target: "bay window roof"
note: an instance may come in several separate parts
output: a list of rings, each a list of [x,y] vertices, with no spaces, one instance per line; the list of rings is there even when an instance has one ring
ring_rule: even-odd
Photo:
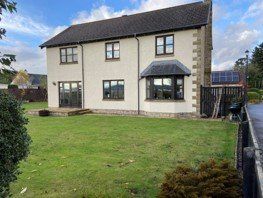
[[[178,75],[185,75],[187,76],[191,75],[191,71],[183,64],[179,61],[175,59],[175,60],[154,61],[141,73],[141,77],[156,76],[161,76]]]

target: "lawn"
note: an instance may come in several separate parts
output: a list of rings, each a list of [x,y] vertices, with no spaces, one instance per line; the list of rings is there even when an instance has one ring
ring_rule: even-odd
[[[14,197],[20,197],[20,192],[23,187],[27,187],[27,191],[23,195],[23,197],[126,197],[132,196],[143,197],[151,197],[156,196],[165,173],[177,165],[183,163],[195,165],[201,161],[213,158],[219,161],[224,158],[234,161],[235,139],[236,126],[228,122],[214,121],[187,120],[167,119],[121,116],[84,115],[86,116],[58,117],[29,117],[28,130],[32,138],[31,153],[27,161],[21,163],[21,174],[11,188]],[[25,104],[27,109],[34,108],[29,104]]]

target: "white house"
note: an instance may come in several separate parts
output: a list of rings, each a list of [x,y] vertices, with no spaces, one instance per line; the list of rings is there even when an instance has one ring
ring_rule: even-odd
[[[49,107],[80,107],[90,109],[94,112],[120,114],[137,114],[172,117],[183,114],[190,115],[197,115],[200,111],[200,85],[210,86],[212,38],[212,1],[204,1],[142,13],[76,25],[71,26],[61,33],[39,46],[46,49],[48,80],[48,99]]]

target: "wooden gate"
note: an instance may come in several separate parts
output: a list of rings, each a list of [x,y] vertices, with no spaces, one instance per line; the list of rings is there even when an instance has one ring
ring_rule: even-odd
[[[206,116],[211,117],[213,113],[218,96],[219,98],[220,88],[222,91],[221,100],[219,108],[219,116],[227,116],[229,113],[228,107],[234,102],[244,102],[244,89],[241,87],[205,87],[201,86],[201,102],[200,107],[201,111],[201,115],[205,114]]]

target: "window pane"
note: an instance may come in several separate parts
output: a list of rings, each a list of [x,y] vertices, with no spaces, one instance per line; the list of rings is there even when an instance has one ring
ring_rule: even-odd
[[[183,79],[182,78],[178,78],[176,81],[176,98],[179,99],[183,99],[184,95],[183,97]]]
[[[73,54],[77,54],[77,48],[73,48]]]
[[[73,56],[72,55],[68,55],[67,58],[67,62],[73,62]]]
[[[183,79],[178,78],[177,81],[177,85],[183,85]]]
[[[124,81],[118,81],[118,97],[119,99],[123,99],[124,97]]]
[[[150,86],[151,80],[148,78],[146,81],[146,98],[149,98],[147,99],[151,98],[150,91]]]
[[[67,55],[72,55],[72,48],[68,48],[66,49],[67,51]]]
[[[162,89],[162,79],[154,79],[154,97],[153,95],[154,99],[161,99],[163,98]]]
[[[66,56],[61,56],[61,61],[62,63],[66,62]]]
[[[110,98],[110,85],[109,81],[104,81],[104,98]]]
[[[64,105],[70,105],[70,84],[68,83],[64,83]]]
[[[61,49],[61,55],[66,55],[66,49]]]
[[[118,98],[118,88],[117,81],[111,81],[111,98],[116,99]]]
[[[173,53],[173,45],[167,45],[166,48],[166,53]]]
[[[167,37],[166,38],[166,45],[173,44],[173,36],[169,36]]]
[[[112,49],[112,44],[108,44],[106,45],[107,47],[106,46],[107,51],[111,51]]]
[[[119,50],[119,43],[114,43],[114,50]]]
[[[164,38],[163,37],[159,37],[158,39],[157,37],[157,46],[162,45],[164,45]]]
[[[78,55],[73,55],[73,61],[76,62],[78,61]]]
[[[164,78],[163,81],[163,95],[164,99],[172,99],[172,79],[170,78]]]
[[[162,46],[157,46],[157,54],[163,54],[164,52],[164,47]]]
[[[114,58],[119,58],[119,51],[114,51]]]
[[[107,52],[107,59],[109,59],[113,58],[112,55],[112,51],[108,51],[110,52]]]

